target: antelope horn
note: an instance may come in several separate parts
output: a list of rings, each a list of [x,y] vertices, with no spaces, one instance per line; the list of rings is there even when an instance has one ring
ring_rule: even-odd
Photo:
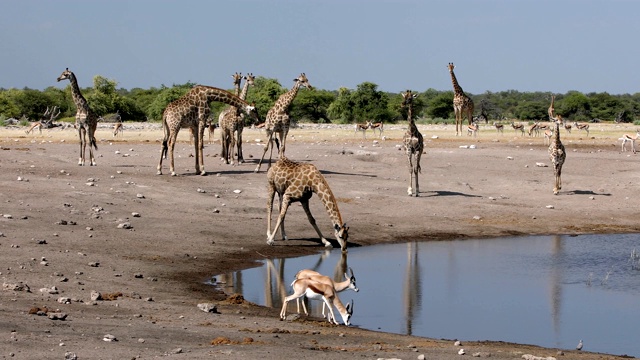
[[[354,275],[353,271],[351,267],[348,268],[350,276],[353,277],[354,277]]]

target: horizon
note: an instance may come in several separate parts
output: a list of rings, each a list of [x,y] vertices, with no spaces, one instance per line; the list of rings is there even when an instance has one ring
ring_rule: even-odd
[[[375,83],[380,91],[398,93],[407,89],[447,91],[453,89],[446,65],[453,61],[457,78],[464,91],[475,95],[505,91],[567,93],[574,90],[583,93],[635,94],[639,92],[640,74],[633,71],[640,49],[629,45],[640,31],[635,15],[640,13],[640,2],[629,0],[600,1],[596,0],[526,0],[515,2],[507,0],[463,0],[452,2],[444,0],[352,1],[241,0],[230,2],[207,2],[158,0],[61,1],[27,0],[7,4],[0,16],[0,39],[6,49],[0,62],[5,70],[0,88],[36,89],[67,86],[54,80],[67,67],[75,73],[82,88],[92,87],[95,74],[116,81],[119,89],[148,89],[190,82],[231,89],[231,74],[240,72],[277,80],[285,88],[291,88],[293,78],[304,71],[315,88],[333,91],[344,87],[353,89],[364,82]]]

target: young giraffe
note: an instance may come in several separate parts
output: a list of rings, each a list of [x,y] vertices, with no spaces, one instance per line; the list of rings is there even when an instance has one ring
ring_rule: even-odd
[[[419,197],[419,180],[418,175],[421,171],[420,162],[421,156],[424,148],[423,137],[417,128],[413,119],[412,113],[413,109],[413,99],[418,96],[410,91],[412,90],[407,90],[407,92],[402,94],[403,100],[402,107],[408,107],[408,113],[407,117],[409,127],[403,137],[403,144],[408,160],[410,176],[409,186],[407,192],[408,196],[413,196],[415,190],[415,196]],[[415,188],[414,185],[414,178],[415,180]]]
[[[233,155],[235,144],[237,144],[237,151],[238,163],[244,163],[242,151],[242,134],[244,126],[244,116],[236,107],[231,107],[221,112],[219,119],[219,124],[221,131],[222,153],[222,157],[226,164],[234,165],[234,155]],[[245,100],[247,95],[249,86],[253,86],[254,84],[255,77],[251,72],[244,77],[245,81],[242,91],[236,94],[242,99]],[[236,88],[237,93],[240,89]],[[234,132],[237,135],[234,137]]]
[[[462,136],[462,127],[463,117],[467,115],[469,126],[472,122],[474,108],[474,104],[471,98],[465,94],[463,90],[458,83],[458,82],[454,73],[454,69],[455,67],[453,63],[449,63],[448,67],[451,77],[454,90],[454,97],[453,101],[454,109],[456,120],[456,136]]]
[[[225,117],[229,117],[229,113],[239,111],[234,107],[228,107],[222,111],[219,115],[219,119],[218,124],[221,128],[221,143],[222,147],[221,152],[221,160],[224,160],[228,165],[228,157],[227,152],[229,149],[230,143],[232,143],[232,139],[227,138],[227,134],[230,133],[232,137],[234,132],[229,132],[225,131],[225,127],[229,126],[225,122]],[[240,86],[243,78],[241,73],[236,72],[232,77],[233,81],[234,89],[234,94],[239,97],[240,94]]]
[[[276,163],[267,172],[268,187],[267,204],[267,216],[268,220],[267,237],[267,244],[273,245],[276,232],[280,229],[282,239],[287,240],[284,224],[286,212],[291,203],[300,201],[310,223],[326,247],[332,246],[328,240],[323,236],[309,208],[309,200],[315,192],[320,197],[333,224],[335,236],[343,252],[347,250],[348,228],[342,219],[337,202],[325,178],[313,164],[297,163],[288,159],[283,154]],[[271,215],[275,193],[278,193],[280,202],[280,212],[273,231],[271,233]]]
[[[222,102],[239,108],[250,116],[257,116],[255,108],[238,97],[227,91],[213,87],[201,85],[197,85],[182,97],[169,104],[165,109],[163,113],[163,125],[164,135],[163,144],[160,161],[157,168],[157,175],[162,174],[162,159],[166,157],[168,151],[170,154],[170,171],[172,176],[176,176],[174,168],[174,148],[180,128],[189,128],[194,136],[195,158],[195,164],[196,174],[205,175],[203,160],[203,143],[205,126],[210,112],[210,103],[214,101]]]
[[[271,147],[269,162],[270,167],[273,149],[273,142],[278,147],[279,155],[283,156],[285,152],[286,140],[290,125],[288,111],[290,105],[296,96],[301,85],[312,91],[313,87],[309,83],[305,73],[301,73],[299,77],[293,80],[295,83],[292,89],[280,96],[272,108],[268,111],[265,122],[265,127],[268,139],[267,145],[264,149],[263,154],[254,172],[259,172],[260,168],[266,153]],[[273,133],[279,133],[279,140],[282,145],[281,150],[279,147],[278,139],[273,137]]]
[[[97,127],[98,117],[90,108],[86,100],[81,93],[78,85],[76,76],[67,67],[57,79],[58,82],[68,79],[71,85],[71,92],[73,100],[77,109],[76,116],[76,125],[78,132],[80,143],[80,156],[78,165],[83,166],[85,163],[85,156],[87,141],[87,133],[89,138],[90,165],[95,166],[96,164],[93,152],[93,148],[98,149],[95,136],[95,132]]]
[[[566,158],[566,152],[564,147],[560,139],[560,134],[559,127],[562,122],[560,118],[553,118],[555,127],[553,133],[548,150],[550,159],[553,165],[554,172],[555,178],[555,183],[553,191],[556,196],[562,187],[561,176],[561,170]]]

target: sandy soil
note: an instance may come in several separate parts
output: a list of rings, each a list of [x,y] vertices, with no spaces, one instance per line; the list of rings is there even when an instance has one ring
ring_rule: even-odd
[[[78,167],[78,143],[74,130],[46,130],[41,134],[25,135],[23,127],[0,129],[0,276],[4,284],[0,296],[0,358],[61,359],[72,352],[80,359],[145,359],[169,355],[178,358],[313,358],[340,359],[348,357],[417,359],[421,353],[428,359],[452,359],[460,356],[452,341],[388,334],[341,326],[332,326],[319,319],[303,317],[295,321],[279,321],[279,310],[249,304],[204,283],[210,276],[253,266],[258,259],[314,254],[323,250],[300,206],[292,206],[287,217],[289,241],[266,246],[266,167],[259,173],[252,172],[263,148],[254,139],[265,139],[265,134],[249,128],[244,132],[246,163],[234,167],[219,162],[220,141],[205,147],[207,176],[196,176],[187,131],[182,131],[176,151],[176,177],[156,173],[162,135],[158,126],[126,124],[123,136],[114,139],[106,126],[98,129],[97,167]],[[639,232],[637,197],[640,181],[637,155],[620,152],[620,134],[636,130],[633,126],[591,124],[591,136],[575,131],[563,139],[568,152],[560,195],[554,196],[552,167],[538,167],[536,163],[550,164],[543,138],[517,137],[509,127],[502,136],[490,127],[482,128],[478,137],[453,138],[453,127],[421,126],[427,146],[423,157],[420,198],[407,197],[408,173],[405,154],[399,149],[403,126],[387,127],[382,140],[368,132],[366,141],[350,127],[306,126],[290,131],[286,155],[293,160],[313,162],[324,173],[338,200],[342,215],[350,227],[349,247],[422,239],[426,241],[525,234],[569,234]],[[523,354],[560,357],[557,349],[497,342],[463,342],[465,352],[502,359],[521,359]],[[310,203],[319,225],[327,237],[332,233],[329,220],[317,196]],[[606,359],[614,356],[564,350],[564,359]],[[218,313],[205,313],[196,306],[200,303],[215,303]],[[104,300],[92,300],[92,291],[99,292]],[[105,335],[113,335],[117,341],[105,341]],[[127,222],[132,228],[118,228]]]

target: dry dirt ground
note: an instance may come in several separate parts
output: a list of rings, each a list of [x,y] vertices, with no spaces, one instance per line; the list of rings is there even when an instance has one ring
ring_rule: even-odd
[[[163,175],[156,175],[162,133],[157,125],[126,124],[123,136],[115,138],[106,126],[98,129],[97,167],[78,167],[78,139],[74,130],[49,130],[25,136],[24,128],[0,129],[0,271],[4,289],[0,293],[0,358],[61,359],[72,352],[80,359],[145,359],[158,357],[247,359],[316,358],[417,359],[421,353],[428,359],[458,359],[453,341],[389,334],[342,326],[331,326],[320,319],[279,320],[279,310],[250,304],[205,284],[211,276],[249,267],[261,259],[315,254],[323,250],[299,205],[291,207],[287,218],[289,241],[266,245],[266,165],[259,174],[253,171],[263,148],[254,139],[266,140],[264,132],[247,128],[244,135],[245,164],[233,167],[219,162],[220,142],[205,146],[207,176],[196,176],[186,129],[181,132],[176,152],[177,177],[169,177],[166,161]],[[570,234],[639,232],[637,195],[640,176],[637,155],[620,151],[619,136],[636,131],[633,126],[592,124],[590,137],[583,133],[563,134],[568,154],[563,171],[563,190],[554,197],[552,167],[538,167],[536,163],[550,164],[543,138],[520,137],[509,128],[501,135],[486,125],[477,137],[454,137],[453,126],[421,126],[427,152],[423,156],[419,198],[406,196],[408,173],[405,154],[399,148],[404,126],[387,126],[383,140],[369,132],[366,141],[349,126],[304,126],[290,131],[286,155],[293,160],[312,162],[323,172],[337,198],[342,215],[350,227],[350,247],[419,239],[425,241],[527,234]],[[604,359],[616,356],[566,350],[552,349],[499,342],[463,342],[467,355],[478,353],[500,359],[521,359],[524,354],[572,359]],[[330,222],[317,196],[310,203],[321,230],[332,240]],[[200,303],[215,303],[218,313],[205,313],[196,306]],[[92,300],[92,291],[101,293],[103,300]],[[68,298],[71,303],[59,303],[59,298]],[[117,341],[104,341],[107,334]],[[132,228],[118,228],[128,222]]]

